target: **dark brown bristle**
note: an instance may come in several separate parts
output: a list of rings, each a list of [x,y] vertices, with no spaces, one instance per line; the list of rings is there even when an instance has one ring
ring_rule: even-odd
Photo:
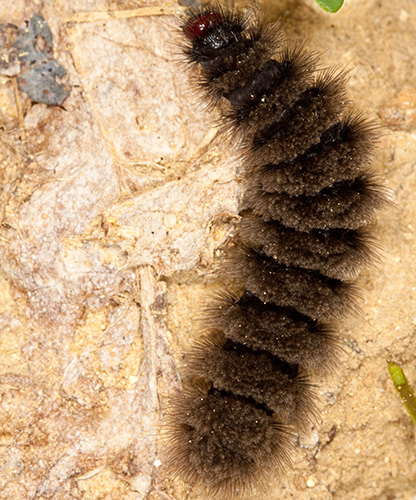
[[[315,229],[325,230],[338,228],[356,230],[363,226],[374,222],[375,218],[374,210],[383,207],[386,202],[385,194],[380,188],[377,178],[367,172],[352,180],[340,182],[322,190],[315,195],[298,196],[294,197],[284,193],[277,195],[263,190],[259,187],[251,188],[246,194],[244,205],[246,209],[251,209],[253,214],[267,221],[277,220],[288,227],[303,231],[309,231]]]
[[[253,251],[241,251],[236,254],[235,258],[231,259],[229,273],[234,279],[235,283],[239,285],[245,284],[245,289],[265,303],[271,303],[294,308],[301,313],[312,318],[327,321],[339,318],[349,309],[353,308],[355,303],[353,293],[354,287],[350,282],[328,277],[314,270],[282,265],[274,259]]]
[[[258,164],[253,165],[253,175],[248,180],[248,186],[258,185],[262,190],[269,192],[286,193],[293,196],[310,195],[317,193],[326,187],[330,187],[337,182],[354,179],[357,175],[361,174],[370,161],[374,147],[374,139],[378,136],[365,126],[371,127],[371,122],[365,123],[359,115],[352,115],[335,123],[323,132],[318,143],[314,144],[301,154],[289,162]]]
[[[197,382],[185,389],[183,396],[175,399],[168,418],[167,427],[169,437],[168,446],[172,451],[170,457],[174,474],[192,484],[197,484],[204,489],[209,497],[224,495],[232,498],[237,493],[251,488],[254,483],[261,481],[264,476],[273,469],[281,471],[291,463],[288,452],[292,448],[291,437],[287,426],[278,420],[275,415],[256,401],[222,391]]]
[[[206,332],[184,359],[184,395],[173,399],[167,416],[168,463],[173,474],[206,490],[206,496],[232,498],[251,491],[271,473],[284,470],[290,464],[291,432],[300,430],[316,420],[316,393],[310,381],[312,376],[336,368],[341,345],[336,333],[335,321],[358,308],[356,286],[353,281],[363,266],[375,259],[374,238],[368,225],[375,220],[375,211],[386,203],[385,190],[370,167],[378,126],[358,112],[349,110],[346,89],[347,73],[333,68],[317,72],[317,55],[306,50],[303,43],[288,47],[278,24],[266,26],[256,16],[210,3],[190,11],[182,25],[185,41],[183,50],[189,62],[200,66],[198,88],[208,104],[225,103],[221,131],[233,142],[238,142],[244,165],[245,193],[240,211],[241,219],[233,246],[223,268],[232,289],[220,290],[207,306],[204,321]]]
[[[222,332],[226,338],[250,348],[254,351],[267,351],[288,364],[297,365],[304,371],[321,371],[322,361],[327,369],[336,362],[336,356],[339,342],[333,332],[333,326],[328,323],[320,323],[307,316],[300,314],[295,308],[266,304],[247,291],[237,301],[234,296],[224,294],[216,299],[210,306],[208,319],[211,327]]]
[[[245,217],[241,222],[238,234],[241,241],[247,246],[266,256],[271,257],[279,263],[284,265],[304,268],[317,271],[329,277],[341,279],[348,279],[356,276],[362,267],[377,258],[373,247],[369,246],[372,240],[371,232],[366,229],[351,230],[339,228],[326,230],[316,229],[307,232],[299,231],[284,225],[275,220],[267,221],[257,217]]]
[[[276,414],[280,420],[293,423],[297,428],[302,425],[311,408],[314,397],[311,387],[303,377],[299,377],[298,365],[291,365],[266,351],[253,351],[242,344],[234,343],[220,334],[212,334],[189,355],[186,372],[189,377],[198,377],[203,373],[206,378],[211,381],[214,387],[222,391],[254,400],[272,414]]]

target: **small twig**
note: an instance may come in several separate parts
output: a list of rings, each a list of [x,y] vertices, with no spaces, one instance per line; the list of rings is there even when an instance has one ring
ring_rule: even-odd
[[[73,22],[77,23],[94,22],[106,20],[126,19],[138,17],[158,16],[165,15],[175,15],[178,11],[178,6],[167,5],[163,6],[146,7],[128,10],[107,11],[99,12],[80,12],[63,18],[63,23],[69,23]]]
[[[12,77],[11,79],[13,88],[17,112],[19,127],[21,135],[21,139],[24,144],[26,144],[27,137],[24,125],[24,118],[22,104],[20,98],[20,96],[16,77]]]
[[[148,370],[146,374],[148,378],[147,382],[148,396],[146,402],[149,406],[150,411],[160,412],[157,384],[156,349],[156,336],[157,326],[153,315],[150,309],[155,300],[155,291],[156,283],[151,266],[141,266],[139,269],[140,291],[141,317],[142,334],[145,351],[145,358]]]

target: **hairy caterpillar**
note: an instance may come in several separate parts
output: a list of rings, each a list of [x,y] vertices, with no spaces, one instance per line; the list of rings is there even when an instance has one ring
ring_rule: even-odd
[[[356,306],[353,279],[372,258],[372,234],[367,225],[375,220],[374,211],[385,204],[386,197],[382,186],[370,166],[378,126],[360,113],[347,108],[345,73],[334,69],[316,72],[317,58],[301,45],[291,47],[284,43],[281,29],[275,25],[265,26],[256,15],[211,4],[190,10],[182,25],[186,43],[184,51],[189,62],[200,66],[199,86],[202,94],[212,106],[225,101],[224,129],[229,136],[239,140],[244,160],[246,193],[240,210],[241,222],[236,239],[236,250],[226,267],[233,290],[225,290],[209,309],[210,331],[186,358],[183,396],[175,402],[168,417],[170,468],[184,480],[204,486],[210,496],[223,495],[236,496],[264,479],[270,471],[282,469],[290,462],[291,430],[297,430],[316,416],[316,397],[308,375],[334,367],[339,347],[334,322]]]

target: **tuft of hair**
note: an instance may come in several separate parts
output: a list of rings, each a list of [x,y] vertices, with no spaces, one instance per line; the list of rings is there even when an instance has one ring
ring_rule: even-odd
[[[216,3],[204,3],[197,7],[193,6],[187,10],[187,14],[181,23],[180,27],[184,35],[183,53],[187,62],[193,66],[197,65],[201,68],[196,83],[199,93],[210,106],[216,105],[228,90],[232,89],[241,74],[254,75],[279,50],[283,42],[283,33],[281,29],[276,29],[277,25],[267,26],[261,22],[256,12],[252,9],[242,11]]]
[[[246,398],[224,391],[216,389],[201,379],[197,379],[186,386],[181,396],[172,401],[165,424],[166,434],[166,445],[168,460],[167,466],[173,477],[177,477],[190,484],[198,486],[208,498],[233,498],[245,493],[250,493],[254,484],[265,483],[271,472],[284,472],[291,464],[290,456],[293,446],[293,436],[288,425],[280,421],[275,414],[253,400],[248,403]]]

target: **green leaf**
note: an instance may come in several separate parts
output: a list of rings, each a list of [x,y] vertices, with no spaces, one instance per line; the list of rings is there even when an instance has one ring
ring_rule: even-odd
[[[389,362],[389,372],[394,384],[396,391],[405,407],[416,425],[416,398],[414,394],[413,390],[408,381],[401,367],[393,362]]]
[[[342,7],[344,0],[315,0],[318,5],[323,9],[328,12],[334,13],[336,12]]]

